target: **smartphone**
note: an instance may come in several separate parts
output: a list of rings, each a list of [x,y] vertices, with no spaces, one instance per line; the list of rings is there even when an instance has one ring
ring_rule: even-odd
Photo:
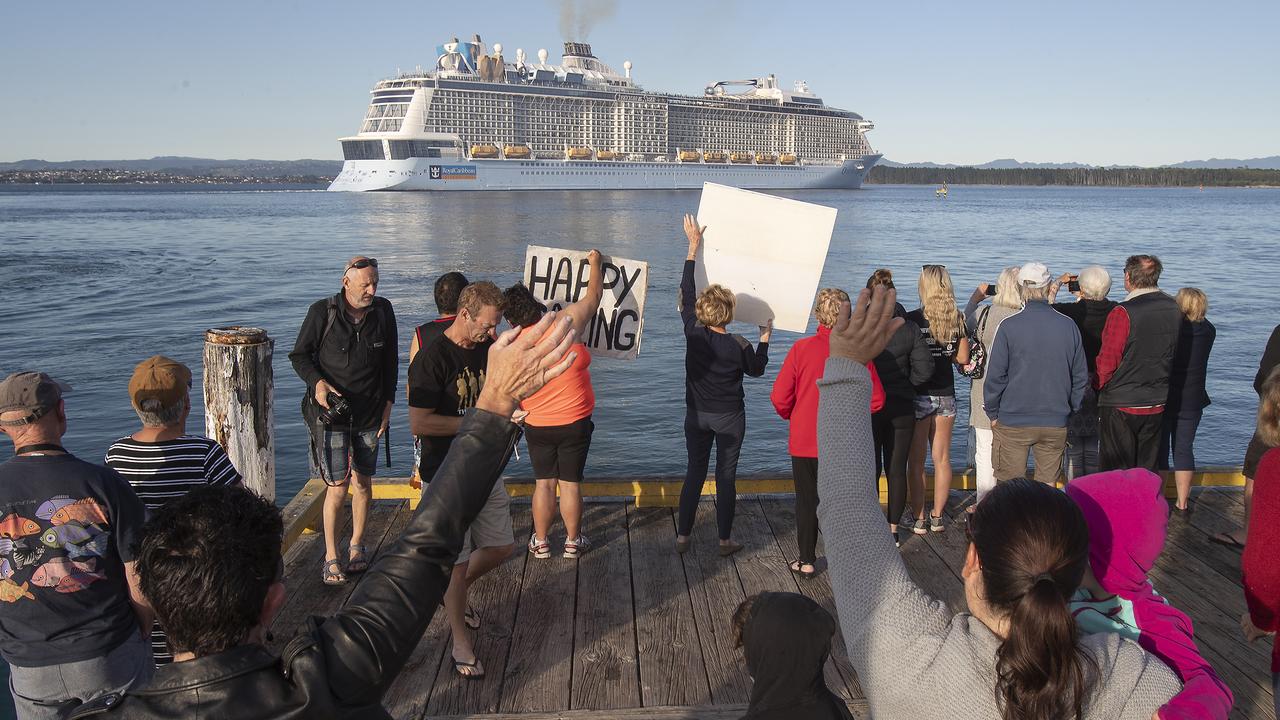
[[[1079,281],[1075,279],[1068,281],[1067,285],[1069,292],[1080,292],[1081,290]]]
[[[997,293],[997,288],[996,283],[988,283],[985,291],[986,297],[995,296]]]

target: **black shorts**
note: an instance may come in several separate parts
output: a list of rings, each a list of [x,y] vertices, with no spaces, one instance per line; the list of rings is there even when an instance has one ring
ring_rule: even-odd
[[[567,482],[578,482],[582,480],[594,426],[590,416],[567,425],[541,427],[525,426],[525,436],[535,477],[541,479],[556,479]]]

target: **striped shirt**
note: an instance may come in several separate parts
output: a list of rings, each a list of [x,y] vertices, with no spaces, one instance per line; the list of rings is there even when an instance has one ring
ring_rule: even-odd
[[[168,441],[145,442],[126,437],[119,440],[110,447],[106,456],[106,464],[118,472],[132,487],[149,512],[195,488],[207,485],[232,485],[242,483],[242,478],[221,446],[213,440],[198,436],[185,435]],[[154,658],[157,664],[168,664],[172,659],[163,630],[156,624],[152,628],[151,641]]]

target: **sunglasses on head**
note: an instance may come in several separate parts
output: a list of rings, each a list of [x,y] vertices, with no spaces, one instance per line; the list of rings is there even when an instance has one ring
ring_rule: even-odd
[[[922,266],[922,270],[927,270],[934,269],[945,270],[947,266],[940,264],[926,264]]]
[[[378,261],[373,258],[364,258],[351,263],[345,270],[356,269],[364,269],[369,267],[378,268]]]

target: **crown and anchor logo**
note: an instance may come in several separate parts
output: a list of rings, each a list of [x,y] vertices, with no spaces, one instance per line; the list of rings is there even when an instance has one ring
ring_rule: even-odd
[[[442,173],[441,166],[437,165],[431,165],[430,168],[430,179],[441,179]]]

